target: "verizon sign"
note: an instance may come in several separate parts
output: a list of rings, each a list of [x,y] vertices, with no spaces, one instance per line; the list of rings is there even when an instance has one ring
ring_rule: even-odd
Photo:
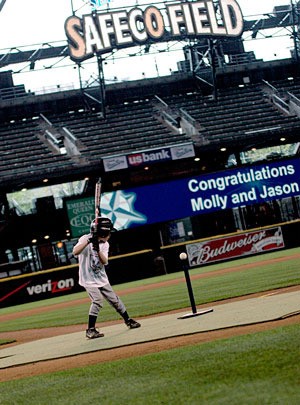
[[[82,287],[79,286],[78,281],[78,265],[74,265],[71,267],[63,267],[43,272],[37,272],[29,274],[25,274],[17,277],[12,277],[0,280],[0,308],[46,299],[82,291]]]
[[[65,23],[65,32],[68,39],[70,57],[76,62],[92,57],[96,54],[101,54],[109,52],[115,49],[134,46],[156,41],[162,42],[166,41],[190,38],[207,37],[236,37],[241,35],[243,31],[243,17],[239,4],[234,0],[205,0],[199,1],[166,2],[161,4],[135,7],[105,12],[100,12],[84,15],[80,18],[75,15],[69,16]]]
[[[284,248],[284,242],[281,227],[273,228],[239,234],[237,235],[186,245],[189,263],[191,267],[224,260],[251,255],[268,251]]]

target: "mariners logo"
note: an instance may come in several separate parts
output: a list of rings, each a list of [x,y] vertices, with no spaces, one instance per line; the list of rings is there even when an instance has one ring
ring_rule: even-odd
[[[144,215],[136,211],[134,207],[134,203],[136,199],[136,193],[126,193],[122,191],[117,191],[113,193],[106,193],[102,195],[101,202],[101,211],[102,215],[106,216],[111,219],[113,223],[115,228],[119,230],[128,228],[132,223],[137,223],[142,224],[147,222],[147,217]]]
[[[97,8],[99,8],[104,5],[111,2],[113,0],[91,0],[90,3],[92,7],[96,9]]]

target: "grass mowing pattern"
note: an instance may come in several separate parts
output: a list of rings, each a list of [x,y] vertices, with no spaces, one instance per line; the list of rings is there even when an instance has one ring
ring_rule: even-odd
[[[0,405],[15,405],[86,404],[93,402],[103,405],[170,404],[232,405],[264,404],[298,405],[300,394],[300,353],[299,349],[300,333],[300,325],[291,325],[264,332],[211,342],[128,359],[115,361],[73,370],[8,382],[0,383]]]

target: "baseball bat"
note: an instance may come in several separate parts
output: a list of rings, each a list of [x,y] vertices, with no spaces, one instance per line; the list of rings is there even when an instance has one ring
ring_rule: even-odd
[[[100,208],[101,200],[101,189],[102,185],[101,178],[99,178],[95,186],[95,218],[96,224],[97,226],[98,217],[101,216],[101,206]]]

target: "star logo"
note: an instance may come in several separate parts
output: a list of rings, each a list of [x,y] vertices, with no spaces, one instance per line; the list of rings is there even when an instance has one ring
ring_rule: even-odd
[[[113,223],[115,228],[119,230],[122,229],[127,229],[133,223],[137,223],[142,224],[147,222],[147,217],[144,215],[136,211],[134,207],[134,203],[136,199],[136,193],[126,193],[120,190],[112,193],[106,193],[102,195],[101,202],[101,213],[109,218]]]
[[[104,5],[105,4],[109,3],[113,0],[90,0],[90,3],[93,8],[98,8]]]

